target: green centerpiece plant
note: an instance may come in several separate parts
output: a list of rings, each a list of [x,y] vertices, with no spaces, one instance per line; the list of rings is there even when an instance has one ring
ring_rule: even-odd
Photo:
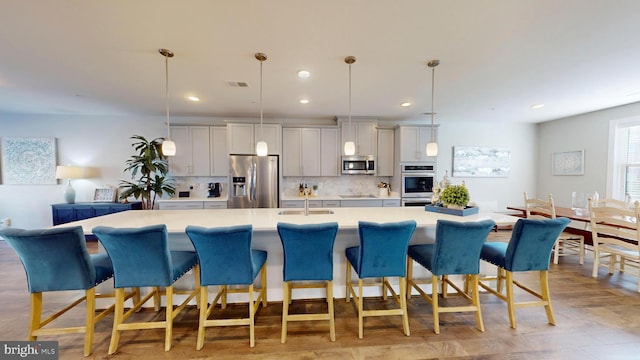
[[[450,185],[443,189],[440,195],[440,199],[444,205],[450,208],[464,209],[468,204],[470,199],[468,189],[463,185]]]
[[[161,146],[164,138],[159,138],[149,141],[144,137],[139,135],[135,135],[130,138],[134,140],[132,147],[138,152],[125,162],[127,166],[123,171],[131,173],[131,181],[122,180],[119,185],[121,192],[119,199],[124,200],[131,196],[137,199],[141,198],[143,209],[154,210],[156,198],[161,197],[165,194],[170,196],[175,194],[175,188],[171,179],[167,179],[168,167],[167,157],[162,153]]]

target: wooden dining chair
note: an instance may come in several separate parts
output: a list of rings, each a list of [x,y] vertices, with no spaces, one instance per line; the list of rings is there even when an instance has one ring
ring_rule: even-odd
[[[584,264],[585,249],[584,240],[584,236],[563,231],[558,237],[555,243],[553,253],[553,263],[557,265],[561,256],[579,255],[579,264]],[[541,199],[529,198],[526,192],[524,192],[525,210],[526,218],[533,219],[556,218],[556,212],[553,197],[550,193],[546,200]]]
[[[609,274],[614,274],[616,263],[620,272],[626,271],[625,265],[630,266],[635,269],[635,273],[638,277],[638,292],[640,292],[640,232],[638,228],[638,222],[640,218],[640,202],[636,201],[631,208],[622,208],[615,204],[611,206],[601,206],[602,203],[594,207],[593,200],[589,198],[589,209],[591,221],[592,238],[594,251],[594,259],[592,276],[597,279],[599,266],[607,266]],[[603,263],[606,258],[607,262]]]

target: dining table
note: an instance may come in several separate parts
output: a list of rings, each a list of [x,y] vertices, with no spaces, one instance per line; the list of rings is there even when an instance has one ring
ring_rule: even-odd
[[[585,244],[592,245],[592,236],[589,224],[590,224],[590,215],[588,209],[572,208],[555,206],[556,217],[564,217],[574,221],[564,230],[566,232],[584,236]],[[526,208],[523,204],[518,206],[506,206],[508,210],[522,213],[515,216],[526,217]],[[538,215],[544,215],[543,213]]]

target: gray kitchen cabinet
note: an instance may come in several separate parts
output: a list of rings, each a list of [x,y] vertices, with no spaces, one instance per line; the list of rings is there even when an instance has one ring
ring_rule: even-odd
[[[233,123],[227,125],[227,145],[229,154],[255,154],[255,150],[256,142],[262,138],[267,144],[269,154],[281,154],[282,132],[281,124],[263,124],[263,131],[261,131],[261,124],[255,124]]]
[[[321,176],[321,128],[284,128],[282,132],[283,146],[283,154],[282,158],[283,176]]]
[[[203,209],[203,201],[164,201],[159,203],[159,210],[180,210],[199,209]]]
[[[386,199],[382,201],[382,206],[385,207],[400,207],[401,205],[401,203],[400,199]]]
[[[282,200],[281,203],[281,208],[304,208],[304,200]]]
[[[396,129],[395,138],[396,150],[399,151],[399,158],[401,162],[431,161],[435,162],[437,157],[428,157],[426,154],[426,146],[431,140],[431,126],[400,126]],[[434,127],[434,138],[437,142],[437,127]]]
[[[368,199],[364,200],[341,200],[340,202],[342,207],[382,207],[383,205],[383,200],[377,199]]]
[[[331,128],[321,128],[321,148],[320,146],[321,167],[320,172],[322,176],[339,176],[340,162],[340,152],[338,142],[338,129],[335,127]]]
[[[168,158],[170,176],[210,176],[210,134],[208,126],[171,126],[171,138],[176,144],[176,155]]]
[[[377,134],[378,147],[377,158],[377,168],[376,170],[377,176],[394,176],[394,129],[378,129]]]
[[[229,176],[229,159],[227,145],[227,131],[226,127],[218,126],[211,126],[210,131],[210,176]]]
[[[341,149],[346,141],[351,140],[355,141],[356,151],[356,155],[377,155],[377,123],[372,121],[352,120],[350,129],[349,126],[349,120],[343,121],[342,120],[341,127],[342,136]]]
[[[322,203],[322,207],[325,208],[332,208],[341,207],[341,201],[339,200],[323,200]]]

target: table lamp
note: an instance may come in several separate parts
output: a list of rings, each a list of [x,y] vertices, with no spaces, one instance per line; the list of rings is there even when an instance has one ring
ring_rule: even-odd
[[[71,185],[71,179],[84,178],[85,176],[85,168],[78,166],[56,166],[56,179],[68,179],[67,185],[64,191],[64,197],[66,202],[70,204],[75,203],[75,199],[76,195],[75,191]]]

